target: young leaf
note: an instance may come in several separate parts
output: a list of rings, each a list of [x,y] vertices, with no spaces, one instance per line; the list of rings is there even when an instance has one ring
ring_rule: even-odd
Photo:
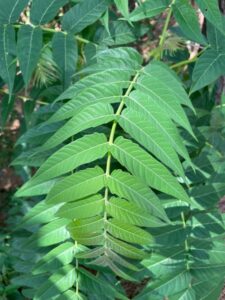
[[[31,78],[33,72],[38,62],[40,56],[42,45],[42,31],[41,29],[37,27],[33,27],[29,25],[22,25],[19,30],[18,37],[17,48],[18,56],[20,67],[23,77],[26,86],[27,86]]]

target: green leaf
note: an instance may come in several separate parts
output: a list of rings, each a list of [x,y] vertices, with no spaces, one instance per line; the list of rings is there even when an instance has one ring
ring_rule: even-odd
[[[207,38],[209,43],[212,48],[218,51],[220,51],[225,52],[225,36],[212,24],[208,21],[207,24]]]
[[[183,33],[191,40],[204,45],[206,44],[206,41],[204,37],[201,32],[199,23],[198,18],[194,9],[191,5],[188,0],[176,0],[172,7],[173,12],[176,20],[178,23]]]
[[[122,88],[127,86],[129,82],[130,75],[130,71],[120,71],[118,76],[118,70],[105,70],[96,74],[88,75],[83,79],[70,87],[62,94],[65,95],[65,99],[71,99],[68,103],[64,104],[47,122],[47,124],[54,122],[60,121],[68,118],[74,116],[75,113],[88,106],[97,103],[114,103],[119,102],[122,94]],[[104,76],[104,82],[101,81]],[[64,96],[61,98],[64,99]]]
[[[60,297],[55,298],[55,300],[69,300],[73,299],[74,300],[83,300],[87,298],[84,298],[79,294],[76,292],[72,290],[68,290],[68,291],[59,296]]]
[[[58,145],[70,137],[86,129],[96,127],[109,122],[114,119],[114,112],[112,106],[108,104],[98,103],[99,104],[94,104],[87,107],[75,114],[73,118],[71,119],[46,141],[42,147],[39,150],[43,151],[54,147]]]
[[[159,85],[162,89],[162,94],[168,102],[173,102],[170,98],[172,92],[174,92],[175,99],[174,100],[175,103],[179,103],[183,105],[188,107],[194,111],[195,110],[191,101],[186,92],[182,83],[180,79],[174,71],[169,68],[166,64],[159,61],[154,61],[149,64],[142,70],[141,74],[144,73],[141,77],[141,84],[146,79],[152,80],[152,84],[149,84],[150,89],[156,94],[160,94],[160,87],[158,90],[156,86],[157,80]]]
[[[96,195],[84,199],[79,201],[74,202],[63,205],[59,210],[56,215],[61,218],[76,219],[87,218],[92,217],[98,215],[103,212],[104,204],[104,199],[102,195]]]
[[[47,277],[46,274],[40,274],[32,276],[25,274],[26,275],[21,275],[12,279],[12,283],[19,287],[24,286],[26,286],[32,288],[37,288],[46,281]]]
[[[108,294],[105,292],[110,292],[110,297],[111,297],[112,294],[112,300],[115,298],[121,299],[123,300],[127,300],[127,296],[126,298],[121,292],[116,289],[114,285],[111,285],[111,284],[108,279],[108,278],[97,276],[88,271],[81,267],[80,272],[83,278],[85,278],[85,280],[86,284],[88,282],[86,280],[89,279],[91,283],[91,287],[93,287],[89,290],[93,296],[93,290],[95,291],[95,295],[96,293],[99,297],[98,291],[102,292],[102,288],[104,292],[103,291],[104,297]],[[107,300],[110,299],[110,298],[108,298]],[[101,292],[100,296],[102,294]]]
[[[39,144],[39,142],[43,137],[47,136],[47,137],[52,134],[58,129],[62,126],[63,122],[59,122],[54,124],[50,124],[47,126],[43,126],[43,124],[39,124],[30,128],[17,140],[16,145],[19,145],[24,143],[33,144]]]
[[[78,58],[78,52],[77,43],[75,37],[71,34],[65,34],[62,32],[56,32],[54,35],[52,42],[53,56],[53,57],[61,72],[64,89],[66,89],[71,83],[72,77],[76,71],[76,67]]]
[[[158,136],[162,137],[165,142],[167,141],[181,156],[191,164],[191,159],[190,161],[189,155],[185,147],[181,137],[176,126],[172,121],[170,117],[168,117],[168,113],[161,109],[161,105],[155,101],[153,97],[145,94],[139,91],[133,91],[125,101],[126,105],[130,108],[149,120],[154,128],[154,133],[158,133]]]
[[[180,83],[174,75],[164,64],[157,62],[153,62],[146,66],[141,73],[141,75],[137,81],[137,89],[143,92],[152,97],[152,101],[156,102],[161,105],[161,110],[164,110],[170,117],[172,119],[188,131],[192,135],[194,136],[193,132],[187,117],[181,105],[182,104],[188,106],[192,109],[192,105],[186,93]]]
[[[35,25],[40,25],[45,24],[52,20],[56,15],[60,7],[64,6],[68,1],[69,0],[33,0],[32,3],[30,14],[31,22]]]
[[[134,28],[129,25],[126,21],[121,20],[117,20],[110,23],[110,30],[109,34],[104,28],[100,33],[97,42],[101,44],[102,45],[106,45],[111,46],[127,44],[135,41],[136,37]]]
[[[56,206],[48,205],[43,201],[41,201],[30,210],[22,220],[20,226],[24,226],[29,227],[35,224],[39,224],[51,222],[54,218],[55,220],[55,214],[62,205],[63,204],[54,205]]]
[[[67,265],[60,269],[58,269],[56,273],[50,276],[46,283],[45,283],[39,288],[34,297],[34,300],[37,300],[52,299],[56,296],[66,291],[71,288],[74,284],[76,279],[76,273],[74,267],[70,265]]]
[[[53,273],[58,271],[58,269],[72,262],[72,261],[74,257],[75,248],[74,244],[70,242],[66,242],[58,246],[49,252],[41,258],[35,266],[34,270],[31,272],[34,274],[38,274],[47,272],[51,271]]]
[[[28,186],[25,184],[16,192],[15,197],[29,197],[43,195],[47,194],[52,188],[58,180],[56,179],[57,180],[52,180],[44,182],[39,184]]]
[[[63,147],[57,151],[46,160],[38,170],[35,175],[25,186],[28,186],[43,182],[59,176],[69,172],[84,164],[94,161],[103,157],[107,153],[108,145],[106,135],[98,133],[93,133],[95,134],[85,136]]]
[[[4,128],[13,109],[15,101],[15,96],[4,95],[2,98],[1,108],[0,110],[1,112],[0,117],[1,115],[0,124],[0,128]]]
[[[103,228],[104,224],[104,220],[103,218],[98,216],[93,216],[95,217],[88,218],[86,219],[76,220],[70,223],[67,227],[70,232],[71,235],[76,241],[80,236],[81,238],[95,236],[102,233]]]
[[[215,27],[223,33],[224,33],[223,19],[219,8],[218,1],[216,0],[196,0],[197,4],[208,21],[212,23]]]
[[[126,19],[129,19],[129,5],[128,0],[114,0],[115,4],[116,4],[117,8],[122,14]]]
[[[101,16],[106,10],[108,6],[108,1],[106,0],[86,0],[82,1],[76,5],[71,9],[63,16],[62,25],[63,30],[76,34],[75,33],[81,32],[84,28],[98,20]]]
[[[66,228],[67,223],[68,225],[68,220],[64,219],[57,219],[51,222],[50,222],[46,225],[42,226],[38,231],[38,232],[34,234],[26,241],[24,246],[29,248],[44,247],[50,246],[64,241],[70,238],[70,234]]]
[[[173,272],[173,263],[180,262],[181,262],[181,264],[185,263],[185,250],[183,246],[183,243],[181,246],[177,246],[173,245],[174,246],[167,248],[169,247],[165,244],[167,246],[160,248],[157,252],[157,250],[153,252],[151,256],[142,261],[142,265],[145,267],[158,278],[167,273],[167,274],[171,272],[171,269]]]
[[[72,175],[67,177],[55,185],[48,195],[46,199],[47,203],[55,203],[53,204],[64,202],[69,202],[77,200],[88,196],[94,194],[100,190],[104,187],[104,172],[99,166],[94,168],[90,168],[76,173]]]
[[[128,262],[124,259],[118,255],[114,252],[109,249],[107,249],[107,254],[110,258],[111,260],[120,265],[133,271],[139,271],[139,269],[134,265]],[[136,280],[134,279],[132,278],[132,280]]]
[[[0,24],[10,24],[14,23],[18,20],[20,15],[24,9],[27,5],[29,1],[30,0],[8,0],[6,6],[6,2],[3,0],[1,0],[0,3]]]
[[[190,200],[182,187],[175,178],[170,173],[165,167],[137,145],[132,142],[121,137],[118,137],[112,147],[112,155],[133,174],[143,180],[143,182],[153,188],[170,195],[185,202],[190,203]]]
[[[97,248],[81,252],[76,254],[76,258],[81,259],[79,258],[84,259],[88,259],[100,256],[101,255],[104,253],[104,249],[103,247],[99,247]]]
[[[225,53],[220,51],[217,51],[213,49],[209,49],[209,50],[202,54],[196,63],[194,69],[192,78],[193,82],[191,90],[191,94],[192,93],[210,84],[217,79],[222,75],[225,74],[225,62],[224,57],[225,59]]]
[[[167,222],[169,222],[168,218],[159,199],[157,197],[142,181],[138,180],[138,178],[120,170],[114,170],[110,176],[107,180],[107,183],[112,194],[118,195],[119,197],[124,198],[128,200],[136,205],[142,209],[147,211],[151,214],[162,219]]]
[[[186,289],[180,293],[177,294],[170,297],[171,300],[197,300],[196,298],[196,294],[194,290],[190,287],[191,288]]]
[[[142,20],[146,18],[151,18],[163,12],[168,6],[170,2],[171,1],[165,0],[156,0],[158,1],[152,0],[148,0],[142,3],[134,10],[132,12],[130,15],[129,20],[132,22],[136,22]]]
[[[90,264],[99,265],[99,266],[108,267],[114,272],[114,274],[126,280],[131,281],[138,281],[133,277],[132,277],[119,268],[112,260],[105,255],[98,258],[93,261],[90,262]]]
[[[13,91],[14,82],[16,73],[16,47],[15,32],[14,28],[10,25],[4,26],[0,25],[0,54],[1,52],[0,61],[0,75],[7,85],[8,85],[9,93],[11,95]]]
[[[119,121],[120,126],[133,138],[137,141],[149,151],[157,158],[162,162],[169,167],[179,175],[184,178],[184,173],[176,151],[173,148],[163,136],[159,135],[159,131],[157,131],[157,128],[154,123],[150,122],[147,118],[143,118],[143,115],[133,110],[129,109],[130,110],[124,110]]]
[[[162,276],[161,276],[160,280],[154,280],[147,285],[136,299],[139,300],[148,300],[146,299],[160,300],[164,298],[165,296],[170,297],[170,296],[180,292],[189,287],[191,281],[191,277],[190,273],[185,270],[177,270],[179,271],[175,271],[171,274],[166,274]]]
[[[108,214],[109,214],[117,220],[121,221],[125,223],[131,224],[144,227],[157,227],[165,225],[165,223],[154,217],[149,215],[149,213],[141,209],[137,206],[136,205],[122,199],[112,197],[106,207],[106,210]]]
[[[88,235],[90,234],[84,235],[74,235],[74,232],[71,232],[71,235],[77,242],[78,243],[82,245],[89,246],[96,246],[103,245],[105,241],[105,239],[101,231],[100,233],[99,233],[95,235]],[[100,221],[99,223],[101,223]]]
[[[136,244],[147,245],[151,243],[153,239],[151,235],[147,232],[135,226],[119,221],[115,219],[111,219],[107,221],[107,229],[111,235],[124,241]]]
[[[18,56],[20,67],[26,86],[27,86],[31,78],[33,72],[38,62],[40,56],[42,45],[42,31],[41,29],[37,27],[33,27],[29,25],[22,25],[19,30],[18,36],[17,47]],[[26,45],[26,47],[23,46]]]

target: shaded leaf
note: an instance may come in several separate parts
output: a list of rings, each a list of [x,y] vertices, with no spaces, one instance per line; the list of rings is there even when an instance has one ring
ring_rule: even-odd
[[[18,57],[20,66],[26,86],[27,86],[31,78],[33,72],[38,62],[40,56],[42,45],[42,31],[41,29],[37,27],[33,27],[29,25],[22,25],[19,30],[18,36],[17,47]]]
[[[201,32],[199,23],[198,18],[193,7],[190,4],[188,0],[176,0],[172,7],[175,18],[184,34],[189,38],[194,41],[204,45],[206,44],[205,38],[203,36]]]
[[[70,34],[65,34],[62,32],[56,32],[54,35],[52,42],[53,56],[54,59],[56,63],[59,67],[62,75],[62,78],[64,89],[68,87],[71,83],[72,77],[74,75],[76,68],[78,57],[78,53],[77,44],[76,40],[74,36]]]
[[[29,1],[30,0],[8,0],[6,6],[6,2],[3,0],[1,0],[0,3],[0,24],[10,24],[15,23],[18,19],[21,13],[27,5]]]
[[[11,95],[13,91],[14,82],[16,73],[16,47],[15,32],[14,28],[10,25],[4,26],[0,25],[0,54],[1,52],[0,61],[0,75],[7,85],[8,85],[9,93]]]
[[[129,20],[133,22],[139,21],[144,19],[153,17],[161,13],[168,7],[169,3],[169,1],[167,0],[156,0],[158,1],[153,0],[149,0],[142,3],[134,10],[132,12],[130,15]]]
[[[210,84],[217,79],[222,75],[225,74],[225,62],[224,57],[225,59],[225,53],[211,49],[203,53],[198,60],[195,65],[192,78],[193,82],[191,90],[191,94],[192,93]]]
[[[43,284],[38,290],[34,297],[34,300],[50,299],[66,291],[74,285],[76,278],[76,274],[75,269],[70,265],[68,265],[64,267],[60,269],[59,269],[57,273],[50,276],[46,283]]]
[[[68,1],[69,0],[33,0],[32,3],[30,14],[31,22],[36,25],[46,24],[47,23],[53,19],[56,15],[60,7],[64,6]]]
[[[63,17],[62,26],[63,30],[68,31],[75,34],[76,33],[81,32],[84,28],[98,20],[100,17],[106,10],[108,6],[108,1],[106,0],[84,0],[76,5],[67,12]]]

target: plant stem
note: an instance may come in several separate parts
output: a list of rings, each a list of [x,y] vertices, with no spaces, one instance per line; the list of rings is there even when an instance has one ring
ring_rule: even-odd
[[[125,103],[124,99],[127,97],[128,97],[134,86],[140,73],[141,72],[137,72],[130,84],[125,94],[122,98],[121,102],[115,114],[116,117],[120,116],[125,105]],[[108,143],[110,144],[108,145],[112,145],[114,141],[116,130],[118,124],[117,120],[114,120],[111,130]],[[108,153],[106,165],[106,170],[105,172],[106,178],[110,176],[111,167],[111,163],[112,157],[110,150]],[[109,199],[109,189],[106,185],[104,198],[105,202],[105,208],[108,203]],[[107,221],[107,213],[105,209],[104,216],[104,221]],[[104,235],[106,238],[107,231],[106,233],[106,229],[104,229]]]
[[[188,271],[190,268],[188,258],[189,248],[188,241],[186,238],[184,243],[185,247],[186,257],[187,260],[186,267]],[[183,225],[184,230],[186,230],[187,227],[185,218],[184,213],[183,211],[181,214],[181,217]]]
[[[78,296],[79,292],[79,275],[78,277],[79,262],[77,258],[76,257],[75,264],[75,268],[77,273],[76,276],[77,274],[76,283],[76,293]],[[77,241],[75,241],[75,242],[75,246],[77,249],[78,245]]]
[[[52,33],[53,34],[57,32],[60,32],[66,35],[68,33],[66,32],[57,30],[52,28],[47,28],[42,26],[38,26],[42,29],[42,31],[49,33]],[[96,45],[95,43],[81,37],[76,35],[75,37],[77,41],[79,41],[86,44],[92,43],[90,44]],[[16,24],[12,26],[17,29],[18,29],[23,25],[25,24]]]
[[[191,63],[196,61],[197,59],[208,47],[205,48],[196,54],[192,59],[188,59],[175,64],[171,66],[172,69],[180,67]]]
[[[172,6],[175,2],[175,0],[173,0],[171,4],[170,5],[169,9],[165,22],[162,33],[160,39],[159,43],[160,53],[160,58],[162,58],[162,56],[164,45],[166,38],[168,28],[169,24],[172,14]]]
[[[124,98],[128,97],[134,86],[140,73],[138,71],[137,73],[134,77],[129,86],[116,112],[115,117],[120,116],[125,104],[124,99]],[[110,134],[109,141],[108,140],[109,145],[112,145],[114,140],[116,130],[118,122],[115,120],[113,123]],[[106,167],[106,176],[109,176],[110,174],[111,156],[111,155],[109,152]]]

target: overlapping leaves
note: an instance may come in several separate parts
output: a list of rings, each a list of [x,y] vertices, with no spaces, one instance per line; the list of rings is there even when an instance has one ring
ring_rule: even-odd
[[[51,180],[58,179],[46,196],[46,208],[52,206],[53,210],[60,205],[54,219],[43,227],[29,239],[26,246],[31,247],[36,243],[40,246],[54,245],[68,238],[68,234],[80,244],[90,248],[79,254],[79,258],[89,264],[111,268],[118,276],[133,280],[124,270],[135,268],[125,258],[140,259],[149,255],[140,248],[144,245],[155,245],[158,237],[143,228],[147,227],[160,229],[171,224],[158,197],[151,189],[171,196],[189,205],[191,201],[176,177],[184,177],[180,156],[190,165],[190,159],[180,137],[176,123],[183,127],[193,135],[190,125],[183,109],[182,105],[192,108],[190,101],[176,76],[163,64],[153,62],[142,69],[140,56],[132,49],[120,48],[101,52],[97,57],[99,65],[91,66],[82,72],[87,75],[64,93],[71,97],[42,127],[58,121],[66,122],[41,145],[34,149],[34,153],[43,153],[52,149],[53,153],[42,165],[31,180],[18,191],[17,196],[28,196],[30,191]],[[20,140],[31,138],[32,132]],[[167,82],[173,82],[173,91]],[[31,222],[33,213],[26,222]],[[72,138],[73,141],[61,145]],[[164,122],[160,121],[163,115]]]

